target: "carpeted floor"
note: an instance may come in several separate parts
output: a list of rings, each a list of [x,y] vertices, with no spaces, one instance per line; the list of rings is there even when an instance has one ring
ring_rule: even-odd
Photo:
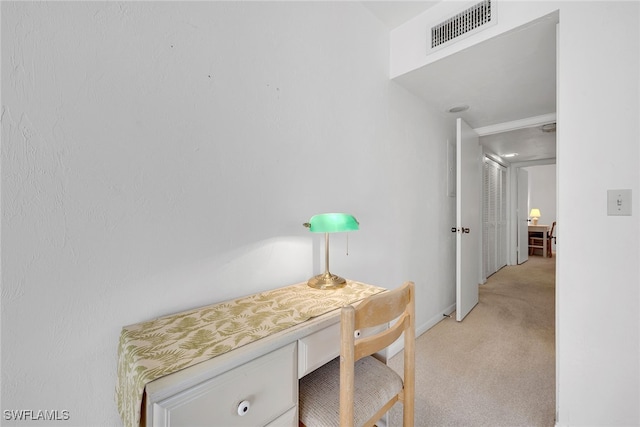
[[[462,322],[456,322],[455,315],[442,321],[419,337],[416,342],[416,426],[553,426],[555,416],[555,259],[533,256],[523,265],[505,267],[489,278],[486,284],[480,286],[479,303]],[[390,412],[390,426],[401,426],[401,404],[396,404]],[[389,365],[400,372],[402,368],[402,352],[390,359]]]

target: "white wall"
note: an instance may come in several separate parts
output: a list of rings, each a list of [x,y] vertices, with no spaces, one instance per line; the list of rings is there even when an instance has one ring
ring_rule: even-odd
[[[528,172],[529,192],[529,213],[532,208],[536,208],[540,209],[541,215],[537,224],[545,224],[551,226],[554,221],[558,221],[556,213],[557,209],[556,204],[557,197],[556,190],[557,186],[556,173],[556,164],[551,165],[542,165],[523,168]],[[552,242],[552,250],[555,250],[555,243]],[[558,235],[555,230],[553,235]]]
[[[361,230],[350,235],[348,258],[343,237],[332,239],[331,270],[347,277],[393,288],[408,279],[416,282],[419,329],[433,323],[454,301],[454,199],[446,197],[446,142],[455,126],[389,80],[389,32],[358,2],[188,2],[2,2],[2,409],[68,410],[71,418],[65,425],[88,426],[119,425],[114,396],[118,337],[122,326],[181,310],[305,280],[322,269],[322,237],[309,234],[301,225],[315,213],[338,210],[353,213],[361,221]],[[3,419],[3,425],[29,425]]]
[[[561,225],[558,236],[562,246],[557,259],[557,289],[558,391],[559,425],[640,426],[640,275],[637,267],[640,256],[639,244],[640,186],[639,150],[640,132],[640,65],[640,2],[568,2],[561,5],[559,33],[558,132],[558,221]],[[633,215],[626,217],[606,216],[607,189],[630,188],[633,192]],[[592,210],[594,214],[584,215],[585,208]]]
[[[558,426],[627,426],[640,424],[640,271],[637,266],[640,255],[640,155],[639,150],[640,118],[640,2],[633,1],[499,1],[498,24],[428,57],[425,34],[428,23],[441,18],[460,2],[444,1],[391,33],[392,62],[391,75],[397,76],[498,34],[559,10],[558,111],[557,216],[559,227],[558,240],[563,246],[556,263],[557,305],[557,388]],[[606,216],[607,189],[622,189],[633,191],[633,215],[626,217]],[[591,215],[583,214],[587,208],[595,212]]]

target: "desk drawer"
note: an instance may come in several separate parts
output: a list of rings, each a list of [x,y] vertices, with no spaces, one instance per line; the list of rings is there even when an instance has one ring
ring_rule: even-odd
[[[154,425],[195,427],[216,425],[228,427],[237,426],[264,426],[297,405],[297,381],[295,368],[296,342],[286,346],[230,370],[220,375],[159,402],[154,405]],[[242,401],[247,408],[241,416],[239,412]]]
[[[335,358],[340,354],[340,324],[339,322],[305,337],[300,339],[298,343],[298,379],[302,377]]]
[[[340,345],[341,339],[340,322],[332,325],[298,340],[298,379],[299,379],[340,355]],[[387,328],[387,325],[381,325],[376,327],[366,328],[358,332],[364,337],[373,335]],[[380,354],[380,360],[386,360],[386,354]]]
[[[298,410],[297,406],[292,408],[284,414],[266,426],[267,427],[298,427],[299,425],[298,414]]]

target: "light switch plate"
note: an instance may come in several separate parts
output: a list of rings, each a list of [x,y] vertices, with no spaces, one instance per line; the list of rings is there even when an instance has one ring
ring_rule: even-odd
[[[607,214],[610,216],[629,216],[633,213],[631,212],[632,198],[632,193],[631,189],[619,189],[617,190],[608,190],[607,195]]]

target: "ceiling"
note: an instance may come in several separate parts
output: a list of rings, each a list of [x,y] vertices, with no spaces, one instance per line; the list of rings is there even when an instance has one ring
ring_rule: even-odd
[[[362,1],[362,4],[366,7],[386,25],[389,29],[393,29],[425,11],[440,1]]]
[[[451,107],[468,104],[469,110],[453,115],[463,119],[473,128],[479,131],[481,144],[496,154],[518,153],[517,157],[501,159],[507,163],[551,159],[555,159],[556,145],[555,132],[542,132],[541,125],[534,118],[542,117],[553,122],[556,111],[556,25],[559,17],[555,14],[537,20],[446,57],[394,79],[398,83],[440,111],[447,112]],[[427,10],[439,2],[431,1],[364,1],[363,5],[367,8],[391,29],[396,27]],[[504,129],[509,131],[496,133],[496,129]]]

